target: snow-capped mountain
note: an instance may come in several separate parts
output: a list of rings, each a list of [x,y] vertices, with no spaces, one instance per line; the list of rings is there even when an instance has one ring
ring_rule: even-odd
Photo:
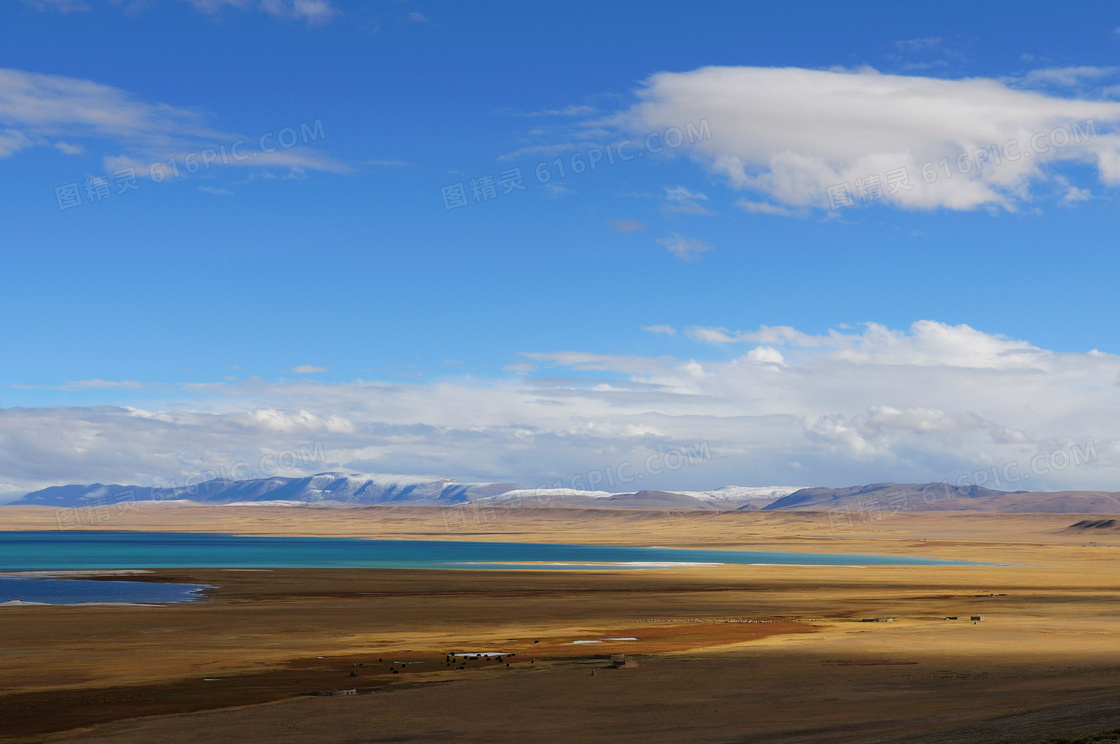
[[[599,506],[615,508],[713,509],[726,510],[761,508],[776,500],[798,491],[800,487],[782,486],[747,487],[736,486],[727,486],[711,491],[658,491],[646,490],[628,493],[617,493],[558,488],[524,489],[506,492],[485,498],[496,502],[517,501],[526,505],[551,506],[568,505]]]
[[[94,484],[51,487],[28,494],[12,504],[75,507],[130,501],[188,501],[208,503],[257,502],[280,502],[364,504],[448,505],[466,502],[519,488],[517,483],[462,483],[451,479],[421,476],[347,474],[329,472],[301,478],[276,477],[237,481],[225,479],[216,479],[189,486],[170,488]]]
[[[63,507],[83,507],[130,502],[192,502],[214,504],[290,504],[447,506],[487,500],[530,506],[599,506],[621,508],[725,509],[756,508],[799,490],[795,487],[770,486],[764,487],[727,486],[713,491],[641,491],[634,493],[614,493],[568,489],[524,489],[516,483],[467,483],[431,476],[385,475],[327,472],[300,478],[275,477],[247,480],[214,479],[189,486],[169,488],[98,484],[57,486],[30,493],[12,504]]]
[[[733,486],[725,486],[719,489],[710,491],[678,491],[674,492],[708,502],[730,502],[773,501],[801,490],[802,487],[784,486],[767,486],[755,487]]]

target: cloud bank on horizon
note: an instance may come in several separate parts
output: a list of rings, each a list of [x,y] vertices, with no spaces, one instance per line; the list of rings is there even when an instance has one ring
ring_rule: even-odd
[[[1113,488],[1120,473],[1120,446],[1112,414],[1120,400],[1120,357],[1098,352],[1057,354],[1022,341],[961,326],[921,320],[904,331],[873,324],[814,336],[783,326],[740,332],[708,328],[683,329],[699,343],[753,347],[726,361],[618,356],[571,352],[527,354],[532,361],[513,379],[483,381],[463,379],[423,384],[247,380],[205,385],[145,386],[160,393],[164,403],[152,411],[130,406],[0,408],[0,469],[9,481],[0,486],[11,495],[60,482],[150,482],[179,478],[274,452],[322,442],[325,462],[283,475],[329,470],[435,474],[476,481],[517,481],[528,487],[571,483],[572,476],[703,442],[713,454],[710,462],[661,474],[641,487],[675,489],[793,482],[836,486],[884,480],[975,482],[975,471],[1028,474],[1030,458],[1057,450],[1093,452],[1093,461],[1035,472],[1035,480],[985,485],[1012,489]],[[138,382],[121,386],[131,394]]]

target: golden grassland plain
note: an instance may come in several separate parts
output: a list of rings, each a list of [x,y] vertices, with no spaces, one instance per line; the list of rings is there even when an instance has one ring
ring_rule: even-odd
[[[163,504],[117,515],[99,529],[411,539],[545,542],[925,556],[992,563],[984,566],[720,566],[656,570],[540,571],[313,569],[156,569],[144,578],[211,585],[204,601],[168,606],[0,606],[0,736],[6,741],[127,743],[501,741],[532,742],[1020,742],[1120,728],[1120,530],[1069,530],[1081,515],[910,513],[834,531],[824,513],[600,510],[568,508],[519,508],[461,521],[433,508],[214,507]],[[0,508],[0,530],[57,530],[53,510],[39,507]],[[447,661],[449,652],[514,652],[500,661]],[[621,652],[638,659],[638,668],[610,669],[606,656]],[[355,696],[320,697],[309,692],[352,687]],[[574,644],[608,637],[638,640]]]

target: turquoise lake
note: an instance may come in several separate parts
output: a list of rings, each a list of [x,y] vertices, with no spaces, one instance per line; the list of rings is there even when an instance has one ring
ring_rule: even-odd
[[[904,566],[975,565],[968,562],[916,557],[848,554],[825,554],[557,544],[400,540],[372,540],[325,537],[265,537],[199,533],[75,532],[0,532],[0,571],[204,567],[231,568],[403,568],[436,569],[531,569],[652,568],[667,564],[721,563],[726,564]]]
[[[0,604],[15,601],[58,605],[67,605],[89,603],[161,604],[191,601],[199,598],[199,592],[207,587],[200,585],[174,584],[138,581],[18,578],[0,577]]]

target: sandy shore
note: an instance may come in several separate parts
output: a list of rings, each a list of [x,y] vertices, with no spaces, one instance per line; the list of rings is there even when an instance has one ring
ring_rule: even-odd
[[[1079,515],[905,515],[835,531],[824,514],[599,511],[578,509],[523,509],[449,531],[440,510],[166,506],[125,514],[100,528],[282,535],[344,535],[386,539],[466,539],[908,555],[1006,563],[999,566],[923,567],[726,566],[638,571],[199,570],[157,570],[137,578],[213,585],[204,602],[160,607],[0,606],[0,732],[34,741],[196,742],[506,741],[1019,742],[1120,727],[1120,531],[1069,531]],[[56,528],[51,509],[0,509],[0,530]],[[514,652],[502,661],[446,661],[448,653]],[[604,669],[612,652],[637,657],[637,669]],[[353,697],[311,697],[308,692],[354,687]]]

